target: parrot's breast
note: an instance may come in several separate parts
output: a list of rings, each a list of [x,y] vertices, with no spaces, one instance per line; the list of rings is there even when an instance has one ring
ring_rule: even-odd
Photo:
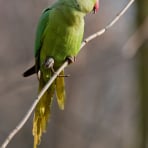
[[[43,35],[43,41],[41,49],[40,58],[42,64],[47,57],[52,57],[55,61],[55,65],[61,65],[68,56],[76,56],[78,53],[79,52],[83,36],[84,28],[84,21],[83,17],[77,15],[78,19],[73,16],[72,17],[65,15],[65,13],[59,11],[55,11],[55,9],[49,16],[49,21]]]

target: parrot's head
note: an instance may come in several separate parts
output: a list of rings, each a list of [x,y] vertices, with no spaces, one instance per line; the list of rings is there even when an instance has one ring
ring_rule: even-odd
[[[99,10],[99,0],[74,0],[77,4],[78,9],[83,12],[86,13],[88,13],[92,11],[95,13]]]

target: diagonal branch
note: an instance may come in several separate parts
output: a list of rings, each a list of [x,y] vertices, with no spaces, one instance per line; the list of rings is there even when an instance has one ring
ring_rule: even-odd
[[[13,129],[5,140],[1,147],[0,148],[6,148],[7,146],[14,137],[22,128],[28,120],[29,119],[37,104],[40,100],[43,95],[47,90],[53,82],[63,69],[67,67],[68,65],[68,61],[65,61],[63,64],[56,72],[51,78],[39,94],[36,100],[35,100],[27,113],[20,123],[18,124],[14,130]],[[97,37],[102,35],[103,34],[117,22],[121,17],[135,1],[136,0],[130,0],[128,3],[123,9],[120,13],[118,13],[116,17],[104,28],[97,32],[93,34],[87,38],[82,42],[81,46],[80,50],[81,49],[89,42]]]
[[[9,134],[7,138],[3,144],[0,148],[6,148],[6,147],[12,139],[25,124],[28,120],[35,108],[37,104],[41,98],[53,82],[63,69],[68,65],[68,61],[66,61],[57,71],[51,78],[45,86],[38,95],[37,99],[34,101],[32,105],[28,111],[25,116],[15,129]]]

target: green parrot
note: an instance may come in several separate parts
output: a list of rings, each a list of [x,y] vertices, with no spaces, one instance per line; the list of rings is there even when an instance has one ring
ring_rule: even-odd
[[[38,77],[39,83],[39,87],[38,91],[40,92],[50,78],[58,68],[62,65],[65,60],[68,60],[70,64],[75,61],[76,56],[80,50],[81,43],[83,38],[84,28],[84,16],[88,13],[92,11],[97,12],[99,8],[99,0],[58,0],[57,2],[43,11],[38,23],[35,42],[35,48],[34,52],[35,56],[35,65],[23,73],[24,77],[30,76],[36,72]],[[50,111],[54,94],[56,91],[56,96],[59,108],[63,110],[64,109],[65,95],[64,72],[63,70],[50,87],[45,93],[40,100],[35,109],[33,124],[34,148],[39,144],[41,139],[42,133],[46,131],[46,127],[50,116]]]

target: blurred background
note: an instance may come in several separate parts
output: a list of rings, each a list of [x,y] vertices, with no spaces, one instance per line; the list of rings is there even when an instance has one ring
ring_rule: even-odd
[[[75,63],[66,68],[66,73],[72,75],[66,79],[66,86],[67,98],[64,112],[59,110],[55,100],[52,109],[52,116],[46,134],[43,135],[40,148],[148,148],[148,65],[148,4],[148,0],[137,0],[121,19],[118,23],[113,26],[110,30],[100,37],[87,44],[79,54]],[[54,2],[54,0],[44,0],[40,1],[32,0],[0,0],[0,145],[13,128],[17,125],[24,116],[37,96],[38,81],[35,75],[28,78],[23,78],[22,73],[34,63],[34,56],[33,52],[36,26],[40,15],[43,9]],[[96,15],[90,14],[86,17],[85,37],[86,37],[106,26],[127,3],[129,0],[112,1],[114,0],[100,0],[100,10]],[[32,127],[32,121],[33,115],[22,129],[15,137],[8,146],[8,148],[32,148],[33,144]]]

